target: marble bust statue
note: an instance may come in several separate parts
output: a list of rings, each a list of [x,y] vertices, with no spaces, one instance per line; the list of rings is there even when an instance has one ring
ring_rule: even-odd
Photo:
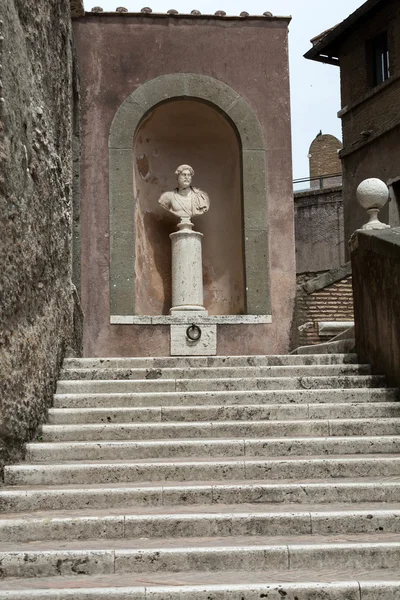
[[[202,214],[208,211],[210,204],[208,195],[203,191],[191,185],[194,174],[193,168],[188,165],[181,165],[176,169],[175,174],[177,178],[178,187],[174,190],[163,193],[158,201],[161,206],[173,214],[180,218],[183,223],[190,223],[192,217]]]

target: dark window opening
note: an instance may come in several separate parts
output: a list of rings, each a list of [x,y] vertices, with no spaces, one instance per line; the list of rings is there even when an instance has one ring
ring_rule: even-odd
[[[385,32],[373,39],[369,43],[369,52],[370,74],[370,84],[374,87],[382,83],[390,78],[390,61],[388,41],[387,33]]]
[[[400,178],[395,181],[389,186],[390,193],[389,212],[389,224],[393,227],[400,227]]]

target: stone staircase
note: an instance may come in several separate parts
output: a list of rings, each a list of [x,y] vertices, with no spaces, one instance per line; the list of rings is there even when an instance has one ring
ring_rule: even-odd
[[[37,442],[28,445],[26,463],[5,467],[5,486],[0,489],[0,600],[398,600],[400,596],[400,407],[398,391],[386,388],[384,378],[370,375],[369,365],[358,365],[356,355],[314,355],[190,358],[66,359],[47,424]]]

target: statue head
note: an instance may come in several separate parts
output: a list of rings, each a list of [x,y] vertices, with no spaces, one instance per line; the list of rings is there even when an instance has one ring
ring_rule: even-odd
[[[178,189],[185,189],[191,186],[192,178],[194,175],[194,169],[189,165],[181,165],[176,169],[175,174],[177,176],[178,184]]]

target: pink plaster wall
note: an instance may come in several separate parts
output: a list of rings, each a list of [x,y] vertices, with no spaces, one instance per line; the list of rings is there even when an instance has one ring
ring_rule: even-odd
[[[267,184],[272,314],[272,325],[218,326],[218,354],[284,353],[288,350],[295,292],[295,274],[288,58],[287,53],[287,19],[223,19],[208,17],[186,18],[90,13],[74,22],[82,95],[82,150],[81,165],[82,299],[85,315],[84,352],[86,356],[169,355],[168,326],[110,326],[109,321],[109,217],[108,194],[108,138],[112,120],[121,103],[143,83],[160,75],[172,73],[197,73],[211,76],[228,84],[248,102],[256,113],[264,132],[267,154]]]

